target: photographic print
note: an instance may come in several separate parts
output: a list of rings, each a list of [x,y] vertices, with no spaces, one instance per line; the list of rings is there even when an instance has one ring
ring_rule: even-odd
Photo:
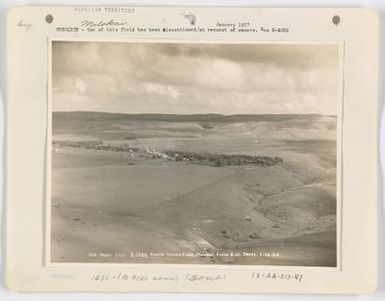
[[[243,43],[106,42],[52,41],[52,92],[51,190],[49,205],[49,256],[52,263],[132,263],[297,266],[337,267],[337,130],[339,106],[339,44]]]

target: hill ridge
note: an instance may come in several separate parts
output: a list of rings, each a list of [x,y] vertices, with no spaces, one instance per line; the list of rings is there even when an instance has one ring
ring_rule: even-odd
[[[335,115],[327,115],[311,113],[309,114],[234,114],[228,115],[217,113],[187,114],[176,114],[154,113],[115,113],[109,112],[87,111],[54,111],[53,116],[58,119],[65,118],[83,118],[89,120],[98,119],[102,118],[108,120],[119,120],[123,119],[128,120],[158,121],[177,122],[228,122],[263,121],[286,120],[290,120],[300,118],[315,119],[324,117],[335,118]]]

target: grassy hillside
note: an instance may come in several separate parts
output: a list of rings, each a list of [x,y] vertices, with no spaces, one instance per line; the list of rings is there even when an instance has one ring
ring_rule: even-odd
[[[296,265],[317,266],[336,266],[336,117],[319,115],[233,115],[207,114],[185,115],[153,114],[119,114],[92,112],[53,112],[53,145],[52,162],[53,166],[52,223],[52,259],[56,262],[133,262]],[[204,257],[137,257],[129,257],[130,252],[250,252],[279,253],[279,257],[247,257],[231,258],[214,256]],[[119,252],[128,256],[107,258],[89,257],[89,252]],[[277,158],[273,164],[253,164],[263,158]],[[212,158],[220,159],[225,163],[218,164]]]
[[[322,139],[335,140],[336,116],[317,115],[313,114],[305,115],[234,115],[206,114],[184,115],[160,114],[124,114],[89,112],[54,112],[52,128],[54,135],[79,135],[86,136],[90,139],[113,140],[159,138],[199,138],[206,137],[211,138],[242,137],[254,142],[253,138],[266,139]]]

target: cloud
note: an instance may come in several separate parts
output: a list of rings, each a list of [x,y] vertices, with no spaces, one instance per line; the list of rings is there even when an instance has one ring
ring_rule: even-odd
[[[115,111],[133,113],[147,112],[170,113],[222,113],[226,114],[247,113],[310,113],[335,114],[337,106],[338,78],[338,45],[324,44],[200,44],[158,43],[73,42],[53,42],[53,84],[54,102],[61,102],[54,106],[63,110],[86,110]]]
[[[181,93],[176,89],[170,86],[167,86],[160,84],[149,83],[145,85],[145,89],[148,93],[160,95],[164,96],[168,96],[175,100],[181,96]]]
[[[62,92],[58,91],[54,93],[53,98],[53,110],[56,111],[68,111],[69,106],[73,111],[81,111],[86,110],[84,109],[93,105],[92,101],[89,97],[80,95],[78,92]]]
[[[241,90],[245,88],[245,79],[246,74],[240,65],[233,62],[221,59],[214,59],[197,66],[201,67],[196,69],[193,76],[191,76],[191,81],[197,86],[198,86],[210,89],[225,91],[234,90]]]
[[[82,94],[84,94],[87,90],[88,85],[80,78],[77,78],[75,84],[76,87],[78,91]]]
[[[208,44],[206,48],[199,44],[170,44],[158,44],[154,46],[156,51],[170,57],[178,56],[206,58],[213,59],[221,59],[243,63],[265,63],[285,68],[304,69],[309,69],[321,67],[329,67],[334,68],[338,58],[338,46],[331,44],[290,44],[276,43],[274,44]]]

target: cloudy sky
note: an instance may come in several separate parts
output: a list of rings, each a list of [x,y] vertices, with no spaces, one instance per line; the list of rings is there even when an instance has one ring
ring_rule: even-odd
[[[338,45],[250,44],[176,44],[89,42],[54,42],[52,48],[53,80],[53,111],[94,111],[136,113],[167,113],[182,114],[205,113],[240,114],[290,114],[309,113],[336,114],[337,108],[338,66]]]

